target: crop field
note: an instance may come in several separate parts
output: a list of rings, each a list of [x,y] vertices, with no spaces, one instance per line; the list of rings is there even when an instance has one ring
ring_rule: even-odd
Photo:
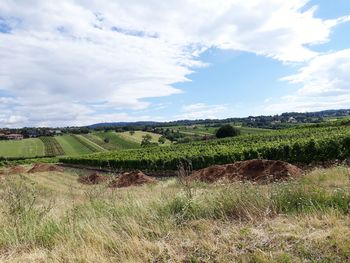
[[[119,133],[113,132],[97,132],[92,135],[95,135],[105,142],[108,146],[107,150],[108,149],[119,149],[117,150],[126,149],[131,149],[140,148],[140,143],[136,142],[135,141],[123,138]]]
[[[126,132],[118,133],[118,136],[128,141],[131,141],[136,143],[140,145],[144,136],[148,134],[149,135],[152,137],[151,142],[158,143],[158,139],[162,136],[160,135],[155,133],[140,131],[135,131],[132,135],[130,132]],[[172,143],[168,140],[166,140],[165,145]]]
[[[93,152],[102,152],[107,150],[105,149],[99,145],[92,141],[86,137],[82,135],[72,135],[75,139],[79,141],[79,142],[87,148],[91,150]]]
[[[33,174],[5,175],[0,180],[0,262],[84,262],[88,263],[103,262],[235,262],[350,262],[350,239],[350,192],[349,169],[344,167],[337,167],[326,170],[315,170],[309,174],[291,181],[262,185],[249,183],[211,184],[193,182],[187,185],[175,178],[166,179],[154,184],[117,189],[108,188],[107,183],[96,185],[84,185],[77,182],[80,171],[69,169],[63,172],[46,172]]]
[[[83,144],[73,135],[64,135],[62,136],[57,136],[56,139],[58,141],[66,155],[81,155],[96,152],[93,150],[89,147]]]
[[[204,125],[194,125],[192,126],[182,126],[162,127],[165,129],[169,128],[171,130],[178,131],[183,134],[185,135],[196,136],[207,136],[214,135],[219,127],[207,127]],[[255,134],[268,132],[272,131],[268,129],[256,128],[234,126],[240,130],[241,134]]]
[[[56,139],[53,137],[40,137],[39,139],[44,143],[45,149],[45,156],[55,156],[64,155],[65,153],[63,149]]]
[[[45,154],[45,146],[43,142],[39,139],[35,138],[32,138],[28,139],[20,140],[4,141],[0,141],[0,157],[29,157],[44,156]]]
[[[337,125],[326,127],[310,127],[289,129],[260,134],[245,135],[233,138],[215,140],[185,144],[173,145],[165,147],[153,147],[145,149],[118,151],[61,159],[63,163],[82,164],[100,167],[111,166],[117,169],[135,169],[158,170],[176,170],[180,162],[185,161],[191,163],[194,169],[198,169],[215,164],[220,164],[231,163],[235,161],[245,160],[259,158],[277,160],[283,160],[294,163],[308,163],[314,161],[321,161],[333,159],[342,159],[350,156],[350,127],[345,125]]]
[[[134,136],[127,133],[105,132],[94,132],[94,133],[74,135],[76,134],[67,134],[62,136],[48,137],[43,137],[20,140],[0,141],[0,157],[25,158],[45,156],[49,157],[51,156],[74,155],[74,156],[94,153],[99,152],[105,152],[111,150],[133,149],[140,148],[142,136],[147,133],[141,132],[135,132]],[[157,134],[150,133],[153,137],[153,141],[156,142],[160,136]],[[166,144],[170,143],[168,140]]]

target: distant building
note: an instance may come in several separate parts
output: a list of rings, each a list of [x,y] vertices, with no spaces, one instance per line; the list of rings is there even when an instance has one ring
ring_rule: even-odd
[[[26,132],[27,137],[31,138],[35,138],[39,136],[38,135],[37,131],[33,130],[30,130]]]
[[[289,123],[296,123],[297,121],[294,117],[290,117],[288,120]]]
[[[62,135],[63,134],[61,130],[55,130],[55,135]]]
[[[5,135],[8,140],[22,140],[24,138],[22,134],[7,134],[9,135]]]

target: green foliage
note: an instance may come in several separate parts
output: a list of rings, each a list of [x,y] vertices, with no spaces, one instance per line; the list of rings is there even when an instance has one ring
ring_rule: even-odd
[[[45,156],[55,156],[64,155],[65,153],[62,147],[54,137],[40,137],[40,140],[44,143],[45,149]]]
[[[152,140],[152,136],[148,134],[142,136],[141,146],[144,147],[148,147],[153,145]]]
[[[219,128],[216,133],[216,137],[218,138],[222,138],[238,136],[240,133],[239,129],[236,128],[228,124]]]
[[[166,141],[166,140],[165,136],[160,136],[162,137],[159,137],[158,141],[160,144],[164,144]]]
[[[309,127],[302,129],[292,129],[276,131],[262,134],[246,135],[230,138],[173,145],[164,147],[148,147],[141,149],[108,152],[78,157],[61,158],[61,162],[101,167],[107,167],[111,166],[118,169],[170,170],[177,170],[179,163],[183,160],[187,160],[191,162],[194,169],[198,169],[210,166],[210,165],[231,163],[236,161],[259,158],[264,159],[282,160],[294,163],[309,163],[312,161],[322,161],[336,159],[344,159],[350,156],[350,126],[336,126],[334,127]]]

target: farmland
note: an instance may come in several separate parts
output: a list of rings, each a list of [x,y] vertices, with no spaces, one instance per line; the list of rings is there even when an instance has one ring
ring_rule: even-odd
[[[108,187],[108,183],[96,185],[81,185],[77,180],[82,171],[69,169],[63,172],[49,172],[4,176],[0,182],[0,262],[7,262],[190,262],[349,262],[350,242],[349,209],[350,197],[349,170],[345,167],[336,167],[328,170],[316,170],[296,180],[265,185],[238,182],[225,185],[219,184],[193,183],[185,185],[175,178],[164,180],[154,184],[115,190]]]
[[[31,138],[33,139],[18,140],[12,141],[0,141],[0,156],[7,157],[30,157],[41,156],[45,155],[45,148],[44,144],[41,140],[36,138]]]
[[[124,149],[132,149],[139,148],[140,144],[132,140],[128,140],[121,137],[120,134],[112,131],[108,132],[96,132],[95,134],[101,139],[105,142],[105,145],[107,149],[119,149],[117,150]]]
[[[214,127],[202,125],[196,125],[188,126],[178,125],[180,126],[163,127],[163,129],[170,129],[175,131],[175,132],[179,131],[181,133],[185,135],[194,136],[207,136],[214,135],[219,127]],[[255,134],[260,133],[269,132],[272,131],[268,129],[256,128],[244,127],[240,126],[233,126],[240,130],[241,134]]]
[[[153,147],[145,149],[141,149],[121,151],[115,151],[78,157],[62,158],[61,161],[66,163],[81,164],[100,167],[107,166],[111,166],[117,169],[136,169],[159,170],[176,170],[178,165],[182,161],[189,161],[195,170],[215,164],[219,164],[230,163],[236,161],[258,158],[284,160],[295,163],[308,163],[314,161],[322,161],[332,159],[341,159],[350,156],[350,127],[347,125],[340,125],[336,124],[322,127],[314,126],[276,131],[260,134],[245,135],[233,138],[215,140],[185,144],[173,145],[166,147]]]
[[[120,137],[127,141],[130,141],[140,144],[143,138],[143,136],[148,135],[150,135],[152,139],[151,138],[151,142],[157,143],[159,138],[161,137],[161,135],[149,132],[140,131],[136,131],[133,133],[128,132],[118,133],[118,136],[120,136]],[[165,145],[170,144],[170,140],[166,140]]]
[[[94,153],[97,152],[103,152],[111,150],[134,149],[140,147],[140,143],[142,139],[142,132],[135,133],[135,137],[124,135],[114,132],[94,132],[87,134],[68,134],[61,136],[57,136],[43,137],[9,141],[0,141],[0,157],[19,158],[29,158],[49,156],[74,155],[74,156]],[[156,134],[154,138],[160,135]]]

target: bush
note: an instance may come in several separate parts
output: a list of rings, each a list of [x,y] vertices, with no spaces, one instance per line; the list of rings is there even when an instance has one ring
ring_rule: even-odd
[[[222,138],[238,136],[240,134],[240,130],[228,124],[219,128],[216,133],[216,137],[218,138]]]

